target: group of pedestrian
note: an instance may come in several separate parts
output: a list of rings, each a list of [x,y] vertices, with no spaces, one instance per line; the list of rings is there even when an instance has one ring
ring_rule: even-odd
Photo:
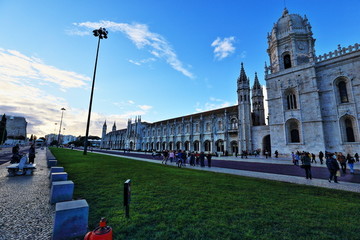
[[[161,153],[163,160],[162,158],[162,163],[165,164],[170,160],[170,162],[176,162],[177,165],[180,169],[182,166],[186,166],[187,162],[190,166],[198,166],[205,167],[205,158],[207,161],[208,167],[211,167],[212,155],[211,153],[206,154],[203,152],[189,152],[180,150],[176,151],[171,151],[165,150]]]
[[[344,175],[346,174],[347,164],[350,170],[350,174],[354,174],[354,166],[355,162],[359,162],[359,155],[357,152],[353,157],[349,152],[346,156],[339,152],[332,153],[325,151],[325,155],[321,150],[318,156],[321,164],[323,164],[323,160],[325,156],[326,161],[326,165],[330,173],[328,181],[338,183],[338,179],[341,175],[340,169]],[[305,175],[306,179],[312,179],[311,166],[312,163],[316,163],[316,157],[314,153],[304,152],[299,152],[294,153],[293,151],[291,155],[292,159],[294,165],[299,165],[301,160],[301,166],[305,171]]]
[[[16,144],[12,149],[12,154],[11,163],[19,163],[22,156],[20,153],[20,148],[19,144]],[[29,164],[33,164],[36,155],[34,143],[33,145],[32,143],[29,149],[28,154]]]

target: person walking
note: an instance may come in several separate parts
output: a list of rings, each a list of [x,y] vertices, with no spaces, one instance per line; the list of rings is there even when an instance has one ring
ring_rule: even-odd
[[[348,152],[346,159],[350,169],[350,174],[354,174],[354,165],[355,161],[354,157],[352,157]]]
[[[313,153],[311,153],[311,158],[312,156],[311,163],[315,162],[315,165],[317,163],[315,158],[316,158],[315,154]]]
[[[265,151],[265,155],[266,158],[267,160],[268,156],[269,153],[267,149]]]
[[[277,150],[275,150],[274,155],[275,153],[275,158],[278,158],[278,154],[279,154]]]
[[[337,156],[337,160],[339,161],[340,165],[341,168],[343,173],[346,174],[346,162],[347,160],[344,155],[340,152],[339,152]]]
[[[208,166],[209,167],[211,167],[211,162],[212,154],[210,153],[208,153],[206,157],[207,158]]]
[[[323,164],[323,160],[324,154],[321,150],[319,153],[319,159],[321,164]]]
[[[35,149],[34,144],[32,144],[29,149],[29,156],[28,154],[29,158],[29,164],[33,164],[34,163],[35,155]]]
[[[190,156],[190,162],[189,160],[190,166],[195,166],[195,155],[193,151]]]
[[[311,166],[311,160],[309,156],[309,153],[305,152],[303,152],[301,160],[302,162],[302,168],[304,168],[306,176],[306,179],[310,179],[310,180],[312,179]]]
[[[337,183],[338,183],[337,176],[337,172],[340,168],[338,163],[336,159],[336,155],[334,154],[328,154],[326,157],[326,164],[328,169],[330,173],[328,181],[331,182],[334,178],[334,182]]]
[[[354,156],[357,163],[358,161],[359,163],[359,154],[357,153],[356,152]]]
[[[201,152],[199,157],[200,161],[200,165],[201,167],[205,167],[205,161],[204,163],[205,159],[205,155],[204,152]]]
[[[170,151],[169,156],[170,162],[172,163],[174,159],[175,156],[174,151]]]
[[[163,152],[163,157],[162,164],[163,162],[166,166],[168,159],[168,152],[169,151],[165,150]]]

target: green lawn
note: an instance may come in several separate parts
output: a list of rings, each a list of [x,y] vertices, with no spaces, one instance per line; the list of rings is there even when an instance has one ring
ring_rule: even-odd
[[[69,177],[75,184],[74,199],[86,199],[90,207],[89,228],[94,229],[101,217],[106,217],[114,232],[114,239],[293,239],[360,239],[360,194],[354,193],[244,177],[231,175],[185,169],[144,162],[92,153],[84,156],[82,152],[55,148],[51,151],[57,158],[59,166],[63,166]],[[132,199],[130,209],[130,219],[125,219],[123,205],[123,182],[130,178],[132,182]]]

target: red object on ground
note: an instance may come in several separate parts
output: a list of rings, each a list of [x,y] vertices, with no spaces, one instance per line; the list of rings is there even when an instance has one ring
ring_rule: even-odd
[[[112,240],[112,229],[111,227],[106,225],[106,220],[105,218],[101,218],[99,225],[99,226],[92,231],[87,233],[84,238],[84,240]]]

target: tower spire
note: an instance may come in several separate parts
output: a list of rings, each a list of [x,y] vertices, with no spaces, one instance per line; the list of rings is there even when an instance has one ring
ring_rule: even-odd
[[[257,72],[255,72],[255,77],[254,82],[253,89],[260,89],[261,87],[261,86],[258,79]]]
[[[238,82],[245,82],[247,81],[247,77],[243,66],[243,64],[241,61],[241,66],[240,75],[238,79]]]

